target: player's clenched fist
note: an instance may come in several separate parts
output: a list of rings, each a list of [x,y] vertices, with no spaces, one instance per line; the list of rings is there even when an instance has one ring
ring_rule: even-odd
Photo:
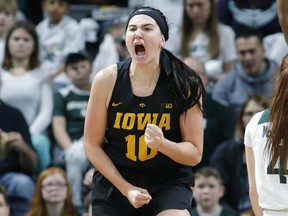
[[[127,197],[129,201],[134,207],[135,208],[139,208],[146,204],[150,204],[149,203],[152,198],[148,191],[145,189],[140,188],[136,187],[133,189],[128,191],[128,193]]]
[[[154,124],[147,124],[147,126],[145,132],[145,141],[147,146],[152,149],[158,149],[162,144],[162,142],[164,138],[162,130],[156,125]]]

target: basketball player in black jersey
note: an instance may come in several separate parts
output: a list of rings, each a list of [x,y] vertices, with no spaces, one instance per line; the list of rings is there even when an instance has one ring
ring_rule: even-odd
[[[126,31],[125,42],[131,57],[119,63],[106,68],[97,73],[94,79],[87,111],[84,136],[87,156],[97,170],[93,178],[92,210],[93,216],[126,216],[155,215],[188,216],[192,198],[192,192],[190,188],[194,183],[193,173],[190,167],[199,163],[202,157],[203,141],[203,118],[202,101],[204,93],[204,88],[201,80],[196,73],[163,47],[169,36],[169,31],[166,18],[159,10],[149,7],[142,7],[131,14],[128,20]]]

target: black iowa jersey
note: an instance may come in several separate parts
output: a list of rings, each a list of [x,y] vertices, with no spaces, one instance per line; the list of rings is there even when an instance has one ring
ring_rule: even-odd
[[[103,145],[105,150],[116,166],[131,168],[152,169],[170,169],[174,167],[179,167],[180,165],[156,150],[150,149],[146,144],[144,138],[144,134],[147,123],[156,124],[161,128],[166,138],[172,141],[181,142],[181,137],[179,125],[179,113],[175,104],[175,97],[169,88],[170,73],[162,69],[161,73],[155,88],[153,94],[147,97],[138,97],[133,95],[129,75],[129,67],[132,59],[127,59],[117,64],[118,68],[118,74],[109,105],[108,112],[108,125],[106,135],[107,143]]]

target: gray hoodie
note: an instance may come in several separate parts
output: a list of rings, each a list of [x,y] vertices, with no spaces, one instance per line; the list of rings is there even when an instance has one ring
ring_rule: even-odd
[[[275,72],[280,68],[275,61],[267,59],[264,60],[267,62],[265,69],[258,75],[251,76],[245,72],[240,62],[235,62],[234,66],[228,74],[217,82],[213,90],[212,94],[212,98],[221,104],[232,107],[232,108],[237,115],[240,110],[242,105],[249,96],[253,93],[260,93],[266,97],[267,99],[271,99],[273,92],[273,80]]]

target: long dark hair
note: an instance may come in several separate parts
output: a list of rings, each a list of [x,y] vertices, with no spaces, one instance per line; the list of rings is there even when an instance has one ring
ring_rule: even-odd
[[[185,112],[196,104],[203,114],[203,106],[200,100],[205,98],[205,91],[204,86],[201,79],[197,73],[193,69],[189,67],[173,54],[169,51],[163,48],[162,47],[161,54],[161,58],[163,63],[163,58],[168,57],[171,64],[172,70],[172,74],[171,78],[172,80],[172,84],[171,88],[176,98],[176,104],[180,112],[180,113]]]
[[[278,81],[274,98],[272,100],[271,105],[270,112],[271,132],[269,133],[268,140],[266,145],[266,149],[269,155],[272,160],[272,164],[275,164],[278,158],[280,158],[280,162],[283,166],[280,167],[282,168],[281,172],[288,173],[286,169],[288,164],[288,135],[287,131],[288,125],[288,114],[287,116],[288,105],[287,100],[288,102],[288,54],[286,54],[281,63]]]
[[[30,70],[35,68],[39,66],[40,65],[39,56],[39,45],[37,31],[36,33],[35,27],[31,22],[27,21],[19,21],[12,26],[7,35],[5,43],[5,50],[3,64],[2,63],[3,68],[7,69],[8,70],[12,68],[13,66],[11,53],[10,52],[8,43],[13,32],[18,29],[22,29],[26,31],[32,38],[34,42],[34,49],[29,59],[29,65],[27,69]]]
[[[215,8],[215,5],[214,0],[208,0],[210,5],[210,14],[207,21],[204,32],[208,35],[209,39],[209,52],[211,56],[212,59],[217,59],[220,53],[220,37],[218,31],[218,20]],[[188,45],[191,40],[191,35],[195,29],[190,18],[188,16],[185,8],[186,2],[186,0],[183,0],[184,7],[183,10],[182,28],[181,45],[181,57],[184,58],[190,55],[190,51]]]

